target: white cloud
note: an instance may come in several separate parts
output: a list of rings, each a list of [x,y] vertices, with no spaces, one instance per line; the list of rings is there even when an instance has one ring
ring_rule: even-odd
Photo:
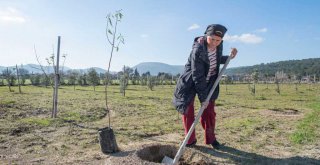
[[[234,35],[232,36],[227,34],[224,36],[224,40],[226,41],[233,42],[240,42],[250,44],[257,44],[262,42],[263,40],[264,39],[260,37],[253,34],[247,33],[245,34],[238,35]]]
[[[260,28],[262,29],[258,29],[254,32],[257,32],[264,33],[268,31],[268,29],[266,28]]]
[[[201,27],[197,24],[192,24],[188,29],[188,31],[193,30],[200,28]]]
[[[146,34],[141,34],[140,37],[143,38],[148,38],[150,36]]]
[[[4,9],[0,9],[0,23],[8,23],[6,24],[15,23],[19,23],[17,24],[25,23],[26,21],[25,15],[24,17],[21,13],[22,12],[20,12],[14,8],[10,7],[8,7]]]

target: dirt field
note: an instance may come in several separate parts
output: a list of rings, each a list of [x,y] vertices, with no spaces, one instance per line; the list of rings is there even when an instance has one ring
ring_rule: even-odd
[[[14,88],[15,92],[9,92],[8,87],[0,87],[0,164],[120,164],[132,159],[132,164],[146,164],[137,157],[137,152],[151,145],[168,145],[177,147],[183,139],[183,131],[180,116],[171,105],[173,86],[157,86],[153,92],[142,86],[130,86],[126,93],[126,97],[122,97],[117,86],[110,86],[111,123],[121,152],[114,154],[106,155],[101,152],[98,139],[98,129],[108,126],[107,113],[104,109],[104,95],[102,85],[93,91],[92,87],[77,87],[75,91],[70,87],[62,87],[59,91],[59,108],[58,118],[50,119],[52,103],[52,88],[26,86],[22,88],[23,94],[19,94],[17,88]],[[320,164],[320,85],[300,85],[297,92],[292,84],[281,85],[281,94],[276,93],[275,86],[258,84],[256,96],[250,95],[249,88],[245,85],[229,85],[226,92],[225,86],[221,84],[221,94],[217,102],[217,126],[216,130],[218,139],[223,145],[220,150],[215,150],[204,144],[203,131],[200,125],[196,128],[198,142],[196,147],[188,149],[184,155],[184,164]],[[196,106],[200,106],[197,101]]]

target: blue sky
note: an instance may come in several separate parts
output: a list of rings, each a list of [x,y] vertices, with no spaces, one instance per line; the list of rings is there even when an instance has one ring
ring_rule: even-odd
[[[106,69],[110,55],[110,47],[105,36],[106,20],[106,14],[121,9],[124,16],[119,26],[119,30],[125,39],[125,45],[121,45],[120,50],[114,54],[111,65],[111,70],[118,71],[125,65],[131,67],[141,62],[161,62],[174,65],[184,65],[189,55],[194,37],[203,35],[207,25],[217,23],[225,25],[229,30],[224,38],[224,54],[228,54],[231,47],[236,47],[239,51],[237,58],[230,63],[231,67],[243,66],[287,60],[311,58],[316,58],[320,57],[318,49],[320,42],[320,1],[316,0],[210,0],[187,1],[172,0],[81,0],[0,0],[0,66],[8,66],[33,63],[37,63],[34,51],[34,44],[43,64],[46,64],[45,58],[49,57],[56,48],[57,44],[57,36],[61,35],[61,54],[67,54],[66,66],[74,68],[100,67]]]

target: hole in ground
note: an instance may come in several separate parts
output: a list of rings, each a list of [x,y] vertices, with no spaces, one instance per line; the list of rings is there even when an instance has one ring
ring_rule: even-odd
[[[140,149],[142,150],[137,151],[137,156],[143,160],[151,162],[161,163],[162,159],[166,156],[171,157],[169,158],[174,158],[175,155],[177,151],[176,147],[168,145],[151,145],[153,146],[148,146],[144,148]]]
[[[145,161],[157,163],[161,163],[163,159],[165,156],[169,157],[173,159],[178,150],[176,147],[169,145],[162,145],[156,144],[158,145],[153,145],[144,147],[136,152],[138,157],[139,158]],[[199,154],[194,153],[190,153],[191,151],[186,150],[179,162],[179,165],[210,165],[213,163],[209,163],[203,159],[207,159]]]

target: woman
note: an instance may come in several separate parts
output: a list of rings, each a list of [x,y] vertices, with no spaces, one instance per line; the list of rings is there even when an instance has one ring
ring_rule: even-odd
[[[218,97],[219,91],[219,85],[215,90],[209,102],[205,102],[211,88],[218,77],[220,64],[224,64],[229,56],[222,56],[223,47],[223,43],[222,39],[227,30],[223,25],[217,24],[212,24],[207,27],[204,37],[196,38],[183,73],[179,78],[174,94],[173,103],[178,111],[183,114],[182,118],[185,131],[185,135],[187,134],[194,121],[194,99],[196,94],[197,94],[202,106],[206,107],[201,117],[201,124],[205,132],[205,144],[211,144],[213,148],[218,149],[220,145],[215,136],[215,118],[216,114],[214,110],[215,101]],[[195,145],[197,141],[194,130],[186,146],[190,147]],[[237,48],[232,48],[231,53],[233,59],[237,53]]]

